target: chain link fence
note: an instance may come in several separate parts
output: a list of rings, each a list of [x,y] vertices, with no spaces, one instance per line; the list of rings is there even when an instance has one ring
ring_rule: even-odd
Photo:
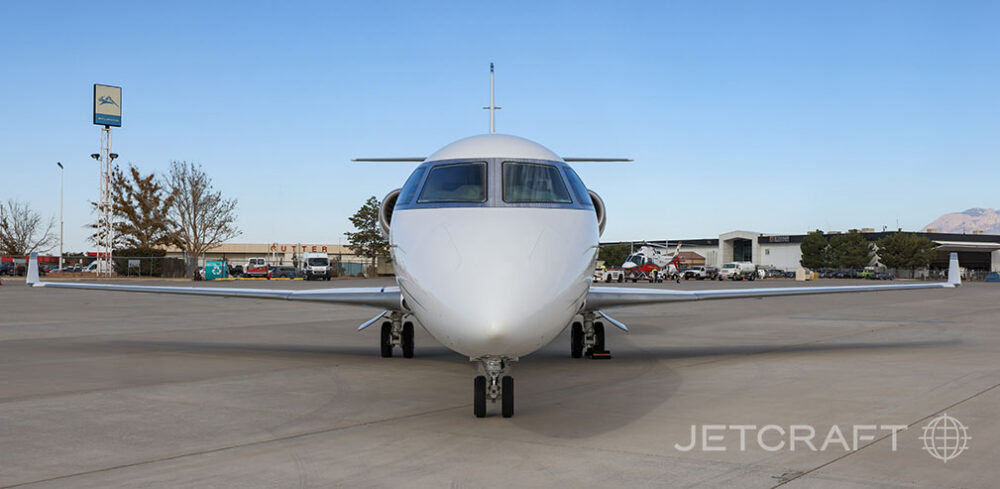
[[[185,265],[183,259],[162,257],[117,257],[113,256],[110,264],[107,259],[90,256],[64,256],[61,269],[59,263],[59,258],[55,256],[39,256],[39,271],[42,276],[73,278],[96,277],[109,271],[116,277],[180,278],[185,276]],[[28,261],[27,257],[11,256],[0,256],[0,276],[22,276],[26,275]]]

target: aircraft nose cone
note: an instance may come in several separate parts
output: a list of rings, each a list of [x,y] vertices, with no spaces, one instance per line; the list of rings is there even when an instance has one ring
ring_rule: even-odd
[[[414,313],[429,332],[448,347],[472,357],[488,355],[521,356],[545,345],[566,326],[581,304],[589,286],[596,241],[596,226],[592,224],[594,231],[591,243],[582,211],[536,212],[544,209],[491,208],[478,210],[475,219],[463,219],[460,213],[434,226],[424,240],[400,245],[398,279],[405,295],[411,296]],[[489,212],[489,219],[483,218],[482,212]]]
[[[436,310],[442,323],[450,325],[452,348],[484,354],[494,354],[538,348],[543,345],[543,336],[530,333],[566,313],[551,301],[565,286],[565,274],[555,271],[565,267],[566,256],[556,244],[557,238],[546,230],[533,230],[522,233],[516,243],[508,243],[504,250],[493,250],[487,253],[487,248],[470,245],[469,241],[478,241],[481,237],[463,236],[453,249],[462,249],[457,268],[434,286]]]

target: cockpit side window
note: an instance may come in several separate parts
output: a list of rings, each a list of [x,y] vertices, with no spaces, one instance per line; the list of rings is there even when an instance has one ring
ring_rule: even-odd
[[[502,166],[503,190],[503,201],[509,203],[573,203],[559,170],[555,166],[542,164],[515,162],[504,162]]]
[[[486,162],[474,162],[439,165],[432,168],[429,173],[417,200],[418,203],[481,203],[487,200],[486,183],[487,166]]]
[[[570,167],[566,165],[565,170],[566,176],[571,186],[579,204],[589,207],[593,207],[593,202],[587,188],[578,174]]]
[[[397,200],[397,204],[407,204],[411,202],[416,194],[418,187],[423,176],[426,171],[426,167],[417,167],[403,185]]]

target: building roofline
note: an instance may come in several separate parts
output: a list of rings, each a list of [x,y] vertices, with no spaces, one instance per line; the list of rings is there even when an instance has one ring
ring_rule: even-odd
[[[870,241],[876,241],[884,237],[898,233],[911,234],[928,238],[933,241],[943,240],[948,241],[983,242],[993,242],[1000,241],[1000,235],[978,234],[945,233],[913,231],[885,231],[881,232],[865,232],[859,233],[865,238]],[[763,235],[758,237],[758,243],[762,244],[785,243],[801,243],[806,234],[800,234],[796,235]],[[841,234],[847,233],[832,233],[826,232],[823,236],[827,238]]]
[[[933,241],[961,241],[975,243],[1000,242],[1000,235],[980,234],[946,233],[914,231],[885,231],[883,232],[862,232],[861,235],[870,241],[876,241],[886,236],[898,233],[912,234],[928,238]],[[698,239],[666,240],[607,241],[600,242],[600,246],[627,244],[639,246],[644,243],[673,247],[680,243],[691,246],[718,246],[720,238],[702,238]],[[758,244],[778,244],[801,243],[806,234],[760,234],[757,238]],[[845,233],[827,233],[823,234],[827,238]]]

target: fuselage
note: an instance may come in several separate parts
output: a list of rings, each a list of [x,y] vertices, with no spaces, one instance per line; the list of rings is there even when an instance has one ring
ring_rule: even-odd
[[[518,358],[537,350],[553,340],[581,310],[590,287],[598,249],[599,225],[593,202],[576,173],[556,156],[516,150],[528,142],[519,138],[504,153],[460,155],[440,152],[416,169],[402,189],[391,215],[389,234],[392,258],[405,308],[442,344],[470,358],[493,357]],[[489,143],[511,136],[490,135],[471,138],[489,138]]]

